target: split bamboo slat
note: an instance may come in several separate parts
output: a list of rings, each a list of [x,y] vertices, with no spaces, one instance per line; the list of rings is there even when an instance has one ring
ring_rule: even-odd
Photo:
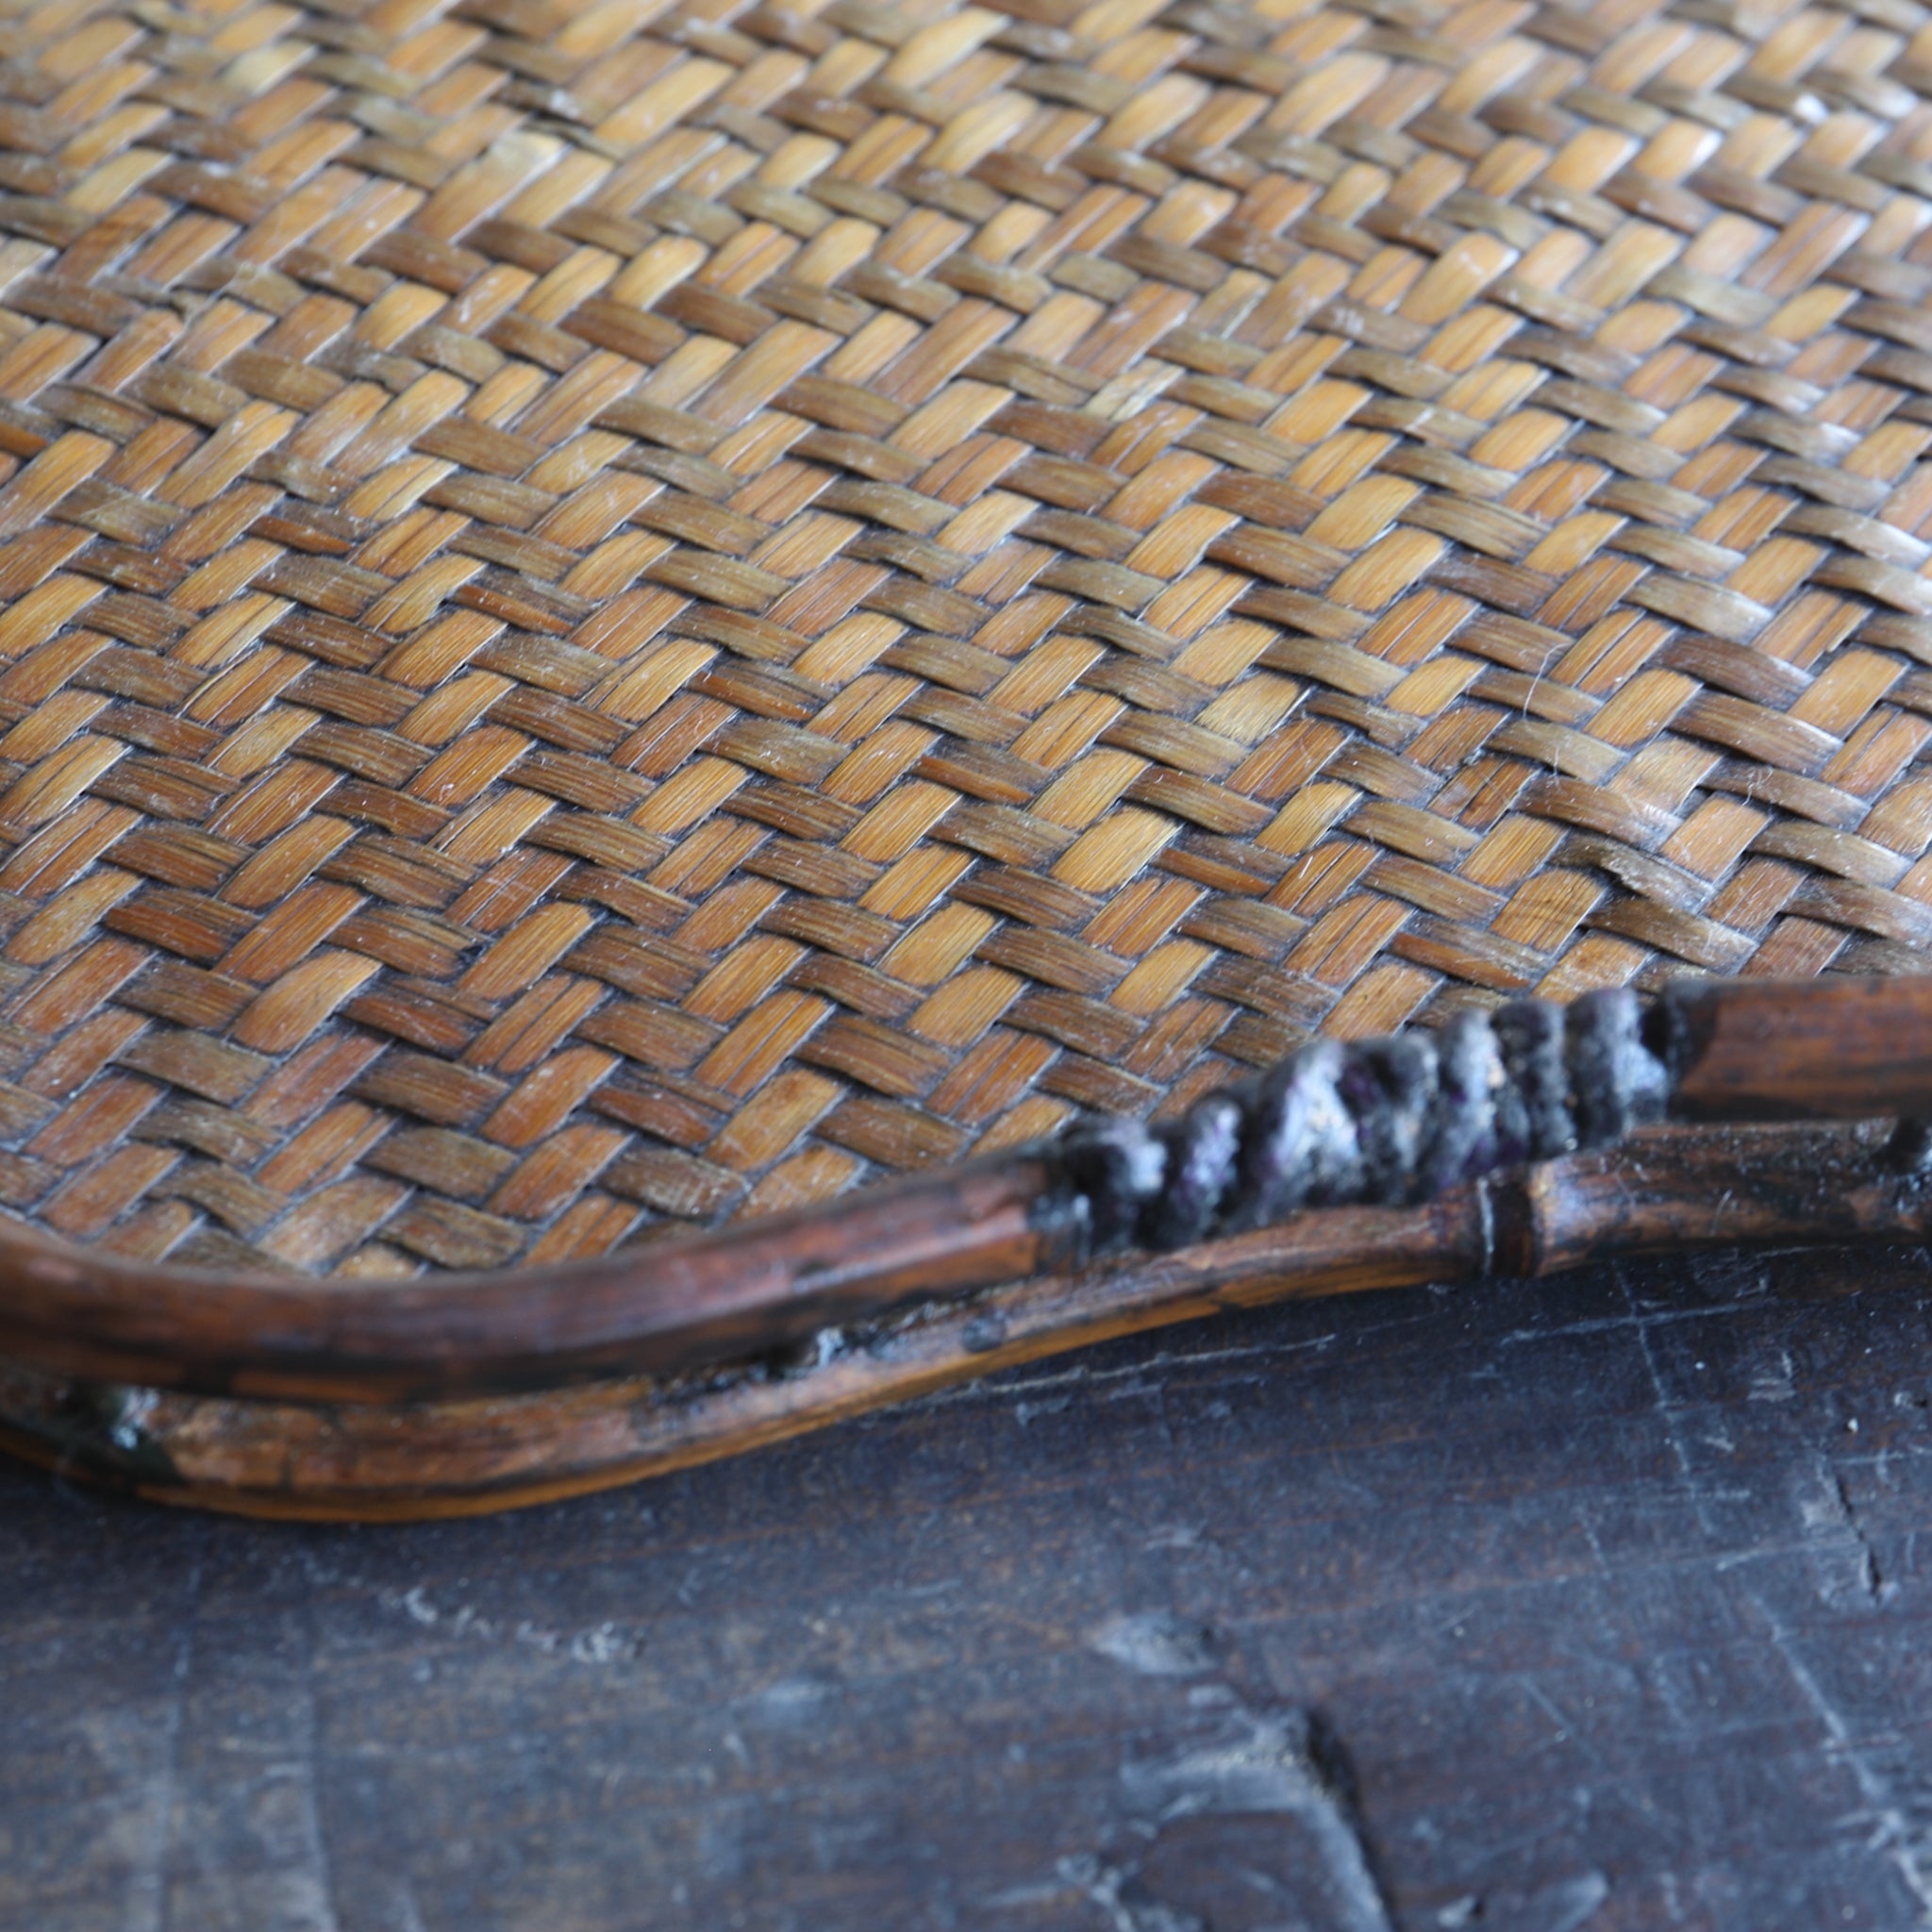
[[[1091,1110],[1162,1120],[1322,1034],[1356,1039],[1516,998],[1708,975],[1922,973],[1932,911],[1932,8],[1917,0],[13,0],[0,8],[0,1207],[33,1229],[133,1262],[404,1282],[438,1271],[539,1270],[823,1201],[901,1174],[1025,1146]],[[105,1456],[145,1417],[134,1478],[166,1494],[167,1441],[250,1444],[180,1490],[257,1507],[385,1508],[570,1487],[675,1459],[679,1392],[646,1454],[638,1384],[418,1417],[438,1445],[372,1474],[272,1453],[333,1426],[298,1406],[111,1391],[0,1366],[0,1419],[30,1453]],[[811,1371],[762,1383],[758,1418],[687,1433],[728,1447],[801,1424]],[[929,1385],[975,1352],[963,1312],[915,1374],[874,1375],[866,1400]],[[1125,1302],[1198,1309],[1172,1260],[1110,1274]],[[847,1360],[817,1412],[849,1411],[864,1375]]]

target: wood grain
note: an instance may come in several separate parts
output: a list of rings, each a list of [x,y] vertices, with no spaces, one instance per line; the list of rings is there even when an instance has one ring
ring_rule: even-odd
[[[1226,1924],[1375,1925],[1331,1881],[1358,1847],[1396,1932],[1543,1932],[1846,1925],[1892,1932],[1920,1915],[1927,1535],[1932,1529],[1924,1269],[1910,1249],[1639,1258],[1554,1279],[1298,1303],[1115,1342],[644,1488],[501,1519],[382,1528],[246,1524],[139,1507],[0,1466],[0,1924],[59,1932],[164,1922],[211,1932],[521,1932],[534,1924],[633,1932],[642,1908],[668,1932],[796,1921],[825,1932],[1111,1932],[1124,1907]],[[1310,1712],[1352,1774],[1357,1804],[1341,1816],[1309,1806],[1290,1746]],[[1242,1802],[1208,1772],[1230,1753],[1257,1769]]]

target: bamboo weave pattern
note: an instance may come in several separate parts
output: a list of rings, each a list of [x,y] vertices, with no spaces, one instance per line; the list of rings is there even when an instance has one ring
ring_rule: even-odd
[[[1008,0],[1005,5],[489,0],[188,6],[10,6],[0,46],[0,1204],[73,1237],[175,1260],[382,1272],[555,1259],[1048,1133],[1081,1108],[1164,1115],[1322,1030],[1355,1038],[1531,991],[1555,998],[1684,971],[1919,970],[1932,928],[1932,10],[1913,0],[1820,5],[1491,0]]]

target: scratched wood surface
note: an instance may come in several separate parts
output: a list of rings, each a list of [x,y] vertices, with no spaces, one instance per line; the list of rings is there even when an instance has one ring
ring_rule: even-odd
[[[1613,1928],[1907,1927],[1932,1899],[1927,1578],[1919,1540],[1932,1521],[1932,1373],[1924,1256],[1704,1257],[1474,1291],[1410,1291],[1277,1309],[1124,1343],[636,1491],[505,1519],[387,1530],[251,1525],[140,1508],[0,1470],[0,1928],[37,1932],[630,1932],[648,1927],[962,1928],[962,1932],[1278,1932],[1281,1927],[1613,1932]]]

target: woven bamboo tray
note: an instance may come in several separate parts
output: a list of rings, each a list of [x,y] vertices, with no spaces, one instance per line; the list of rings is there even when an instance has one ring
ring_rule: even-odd
[[[1510,996],[1714,973],[1918,972],[1932,930],[1932,10],[1911,0],[1826,6],[1399,0],[1005,0],[1001,6],[391,0],[198,7],[55,1],[0,25],[0,1205],[47,1233],[158,1264],[326,1271],[370,1283],[437,1269],[538,1269],[1033,1140],[1086,1109],[1162,1113],[1324,1031],[1357,1037]],[[315,1446],[432,1423],[76,1388],[26,1365],[0,1373],[15,1444],[48,1457],[119,1444],[158,1488],[262,1508],[426,1507],[578,1486],[703,1449],[644,1384],[469,1407],[429,1450],[357,1479]],[[254,1473],[194,1456],[247,1435]]]

